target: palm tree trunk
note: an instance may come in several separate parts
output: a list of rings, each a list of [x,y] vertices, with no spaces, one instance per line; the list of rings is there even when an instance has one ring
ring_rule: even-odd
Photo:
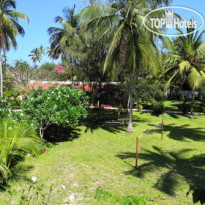
[[[1,49],[0,51],[0,88],[1,92],[0,90],[1,94],[0,92],[1,97],[3,97],[3,75],[2,66],[2,62]]]
[[[127,129],[127,133],[129,134],[133,133],[133,128],[132,121],[133,115],[132,117],[133,109],[133,76],[134,75],[130,74],[129,90],[129,121]]]

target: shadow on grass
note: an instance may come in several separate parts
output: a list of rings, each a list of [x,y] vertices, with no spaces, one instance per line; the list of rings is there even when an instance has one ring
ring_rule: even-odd
[[[79,138],[80,134],[80,129],[79,129],[75,127],[66,127],[60,126],[53,124],[55,125],[50,125],[45,131],[44,139],[48,142],[55,143],[53,144],[60,142],[71,141],[75,139]]]
[[[198,141],[205,141],[205,133],[203,128],[191,128],[190,125],[186,124],[181,126],[177,126],[174,124],[165,125],[167,124],[164,125],[164,130],[165,132],[169,132],[166,136],[174,140],[183,141],[191,140]],[[160,124],[155,127],[154,126],[156,125],[152,124],[149,124],[150,128],[144,131],[144,133],[148,133],[149,132],[150,134],[155,133],[161,133],[162,129],[161,128],[161,124]],[[154,128],[151,130],[149,129]]]
[[[10,189],[8,188],[11,188],[13,182],[17,183],[23,181],[31,182],[31,180],[26,176],[28,172],[32,170],[34,168],[33,166],[25,165],[20,162],[23,162],[25,160],[25,156],[19,156],[14,158],[16,159],[11,163],[11,166],[10,170],[12,174],[9,177],[8,183],[7,185],[3,184],[3,180],[4,179],[0,178],[1,183],[0,184],[0,192],[6,191]]]
[[[173,124],[169,125],[166,125],[165,123],[164,130],[164,131],[168,131],[170,133],[167,136],[172,139],[182,141],[186,141],[187,139],[191,140],[200,141],[205,141],[205,133],[203,128],[193,128],[189,127],[189,125],[185,124],[187,125],[177,126]]]
[[[114,125],[115,126],[111,125],[105,125],[102,121],[101,123],[94,121],[88,121],[90,122],[85,122],[84,125],[86,127],[85,132],[86,133],[90,131],[92,133],[96,130],[100,128],[109,132],[114,133],[118,133],[122,131],[126,131],[126,126],[122,125],[116,125],[118,126]]]
[[[176,191],[176,187],[180,182],[180,176],[188,182],[191,186],[195,186],[201,189],[205,189],[205,171],[204,166],[205,158],[205,154],[198,155],[187,159],[184,155],[188,152],[192,150],[188,149],[185,149],[177,152],[171,151],[166,152],[155,146],[153,146],[154,151],[145,150],[144,149],[145,153],[139,155],[139,159],[145,160],[146,162],[138,167],[134,167],[130,170],[125,172],[126,175],[131,175],[140,178],[144,178],[147,172],[154,172],[162,168],[166,168],[168,171],[162,174],[157,180],[154,186],[157,189],[169,195],[174,196]],[[135,153],[129,153],[131,152],[125,153],[123,152],[116,156],[124,160],[130,158],[135,158]]]
[[[89,130],[92,133],[96,130],[100,128],[112,133],[118,133],[122,131],[126,131],[128,116],[128,112],[125,111],[121,113],[120,119],[118,119],[118,114],[117,110],[107,110],[103,109],[99,112],[101,112],[100,116],[100,120],[98,120],[98,113],[97,115],[98,110],[96,109],[91,109],[93,110],[88,110],[88,116],[86,120],[84,121],[83,125],[86,127],[85,132],[86,134]],[[140,118],[139,116],[133,115],[133,127],[135,127],[138,122],[138,124],[150,121],[148,119]],[[110,124],[108,123],[109,121],[110,123]]]

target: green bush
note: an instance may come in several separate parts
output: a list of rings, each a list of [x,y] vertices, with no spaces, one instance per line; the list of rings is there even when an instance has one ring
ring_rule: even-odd
[[[159,102],[155,101],[154,101],[151,106],[152,111],[153,109],[154,114],[160,114],[164,113],[164,102],[160,101]]]
[[[151,108],[147,105],[150,103],[162,102],[165,101],[166,97],[165,95],[164,86],[162,85],[158,82],[153,83],[154,79],[145,79],[139,78],[141,79],[136,79],[134,83],[134,90],[133,95],[134,101],[136,104],[140,104],[143,105],[144,108],[149,109]]]
[[[11,106],[8,100],[4,98],[0,97],[0,119],[2,119],[6,117],[11,116],[11,111],[12,113],[11,109]]]
[[[28,99],[22,103],[22,107],[24,116],[30,121],[38,128],[40,132],[40,136],[43,137],[45,129],[49,126],[53,124],[64,126],[71,126],[79,122],[79,120],[83,119],[87,117],[87,111],[85,107],[88,103],[88,98],[85,92],[77,90],[61,86],[63,87],[54,87],[48,90],[43,90],[40,88],[34,91]]]
[[[7,100],[9,103],[12,109],[19,109],[21,106],[21,102],[19,98],[17,97],[10,97],[12,98],[7,98]]]

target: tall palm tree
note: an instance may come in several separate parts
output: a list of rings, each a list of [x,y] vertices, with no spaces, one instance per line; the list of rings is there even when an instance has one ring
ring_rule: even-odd
[[[3,97],[3,81],[2,62],[2,52],[10,50],[11,47],[17,48],[17,43],[16,38],[18,34],[24,36],[25,33],[23,28],[18,22],[19,18],[20,19],[27,21],[29,20],[27,16],[23,13],[16,11],[15,12],[16,6],[16,1],[14,0],[0,0],[0,20],[1,18],[0,25],[0,77],[1,97]]]
[[[79,49],[81,46],[81,40],[79,36],[78,17],[75,13],[75,4],[73,8],[65,8],[63,11],[64,17],[58,16],[54,19],[56,23],[60,23],[61,27],[51,27],[47,30],[50,36],[50,41],[51,47],[50,56],[54,59],[58,59],[60,56],[64,66],[65,66],[69,68],[68,72],[71,77],[71,81],[73,82],[74,74],[74,68],[79,60]]]
[[[50,54],[54,59],[58,59],[61,56],[66,56],[66,52],[68,48],[70,48],[73,43],[74,38],[77,37],[76,32],[77,34],[77,30],[78,22],[77,17],[75,14],[75,4],[74,7],[72,9],[68,8],[65,8],[63,11],[65,18],[58,16],[55,18],[55,22],[61,24],[61,27],[50,27],[48,30],[49,36],[50,34],[50,39],[51,49]]]
[[[172,74],[167,83],[166,88],[167,90],[170,86],[172,81],[180,80],[182,85],[187,82],[192,92],[192,100],[190,113],[193,118],[194,91],[199,88],[203,84],[205,84],[205,41],[203,41],[203,35],[205,34],[205,30],[200,33],[198,31],[187,36],[183,35],[173,40],[173,44],[172,48],[167,55],[168,59],[165,63],[166,73],[164,74]],[[187,32],[191,32],[195,29],[187,29]],[[180,30],[177,30],[182,34],[184,33]]]
[[[149,0],[128,0],[118,1],[118,0],[113,2],[112,6],[107,6],[99,5],[91,6],[83,10],[80,15],[83,23],[88,21],[88,28],[92,28],[93,32],[97,32],[99,29],[102,34],[100,40],[106,41],[108,35],[112,34],[112,38],[110,43],[108,49],[103,68],[104,71],[109,68],[115,72],[124,69],[126,70],[129,77],[129,108],[130,112],[129,117],[129,122],[127,130],[128,134],[133,132],[132,120],[133,100],[133,81],[134,76],[138,75],[142,72],[146,72],[152,70],[157,70],[158,66],[157,57],[158,55],[157,48],[154,42],[155,39],[153,34],[146,29],[143,24],[143,20],[146,14],[153,9],[160,5],[167,5],[169,2],[169,0],[155,0],[157,1]],[[150,18],[146,18],[146,25],[151,24]]]

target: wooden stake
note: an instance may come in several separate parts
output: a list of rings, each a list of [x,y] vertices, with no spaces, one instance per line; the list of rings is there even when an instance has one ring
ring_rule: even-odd
[[[161,126],[161,140],[163,140],[163,139],[164,135],[163,137],[164,127],[164,119],[162,119]]]
[[[136,141],[136,162],[135,166],[137,167],[138,165],[138,159],[139,145],[139,138],[137,136]]]

